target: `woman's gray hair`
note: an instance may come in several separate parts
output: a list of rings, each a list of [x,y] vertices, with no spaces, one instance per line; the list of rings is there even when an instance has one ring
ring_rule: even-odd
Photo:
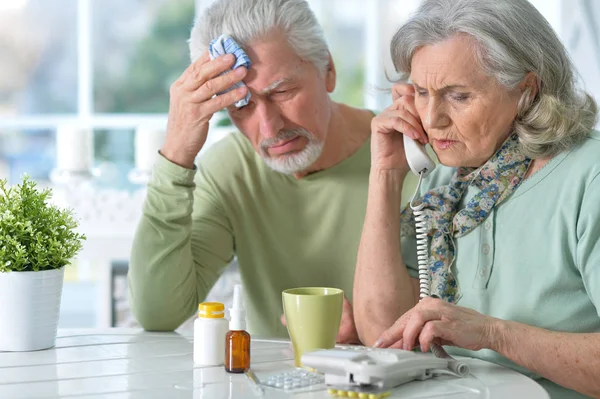
[[[548,22],[528,0],[425,0],[418,10],[395,34],[391,43],[391,53],[396,71],[400,73],[401,80],[406,81],[410,75],[412,58],[416,50],[423,46],[438,43],[457,35],[465,34],[475,39],[475,55],[483,71],[507,89],[514,89],[520,84],[528,73],[533,72],[537,77],[538,93],[533,97],[530,89],[524,92],[518,106],[518,114],[513,126],[519,136],[524,154],[532,158],[547,158],[569,149],[586,137],[596,124],[598,111],[596,103],[590,95],[577,89],[575,69],[562,43]]]
[[[218,0],[213,4],[209,6],[196,21],[192,30],[189,42],[191,58],[193,62],[206,51],[211,40],[216,38],[223,34],[229,34],[242,48],[255,40],[262,38],[280,28],[286,36],[290,45],[301,59],[312,63],[320,72],[325,73],[329,62],[329,51],[323,31],[314,14],[305,0]]]

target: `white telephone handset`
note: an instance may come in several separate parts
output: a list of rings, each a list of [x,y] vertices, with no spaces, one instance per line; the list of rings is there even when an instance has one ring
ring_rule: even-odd
[[[436,165],[426,152],[425,147],[408,136],[403,134],[404,140],[404,145],[406,157],[411,170],[418,176],[425,177],[434,170]]]

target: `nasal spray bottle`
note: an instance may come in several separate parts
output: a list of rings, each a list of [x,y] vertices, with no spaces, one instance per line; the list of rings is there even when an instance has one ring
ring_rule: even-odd
[[[246,322],[245,317],[246,315],[242,297],[242,286],[237,284],[234,288],[233,306],[230,310],[230,317],[229,330],[225,337],[225,370],[230,373],[243,373],[249,370],[250,366],[250,343],[251,339],[249,333],[245,331],[246,327]]]

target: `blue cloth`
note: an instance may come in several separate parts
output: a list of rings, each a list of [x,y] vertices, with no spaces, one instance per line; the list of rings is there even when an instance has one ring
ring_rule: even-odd
[[[233,70],[241,66],[248,68],[251,68],[251,62],[244,50],[229,36],[224,34],[211,41],[208,48],[211,60],[219,56],[227,54],[232,54],[237,58],[231,70]],[[247,105],[251,96],[249,90],[245,97],[235,103],[236,108],[240,108]],[[218,95],[226,93],[239,87],[245,86],[243,82],[241,81],[224,91],[217,93]],[[223,74],[228,71],[221,73]]]

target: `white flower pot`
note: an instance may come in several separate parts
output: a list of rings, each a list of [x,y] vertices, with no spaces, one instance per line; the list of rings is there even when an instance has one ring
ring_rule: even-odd
[[[0,272],[0,351],[31,351],[52,348],[55,344],[64,276],[64,267],[59,269],[33,272]]]

